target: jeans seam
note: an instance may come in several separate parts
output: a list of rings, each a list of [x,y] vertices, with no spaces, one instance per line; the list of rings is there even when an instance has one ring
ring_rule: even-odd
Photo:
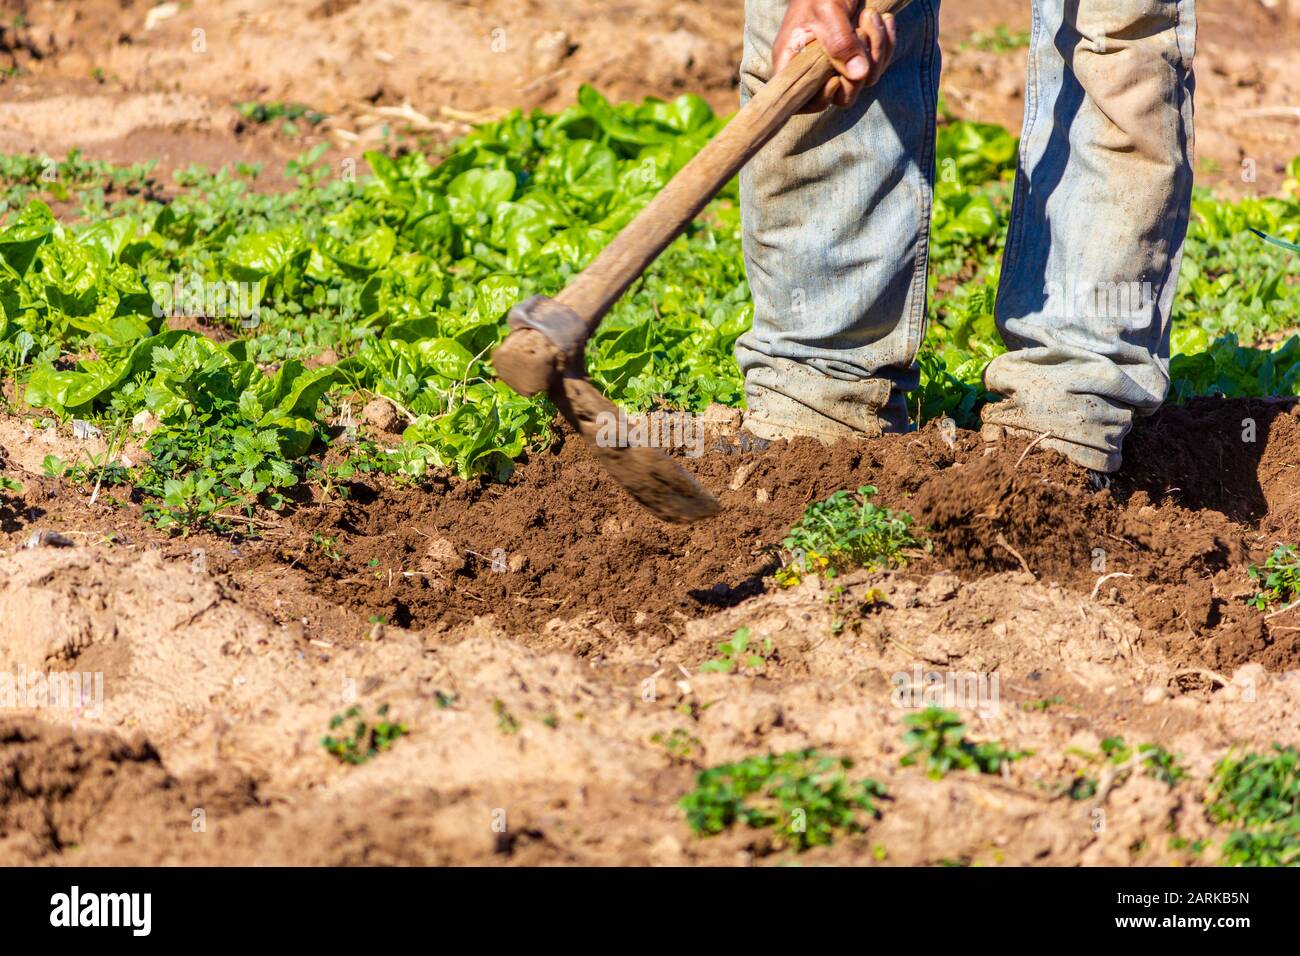
[[[1001,299],[1003,286],[1001,276],[1008,262],[1013,262],[1022,242],[1022,235],[1026,216],[1024,208],[1029,187],[1030,172],[1028,168],[1029,135],[1036,126],[1040,102],[1039,91],[1040,68],[1038,52],[1042,25],[1038,0],[1034,0],[1031,6],[1031,31],[1029,48],[1027,54],[1026,87],[1026,116],[1022,129],[1018,153],[1018,167],[1012,198],[1012,205],[999,276],[999,288],[996,299]],[[999,311],[995,301],[995,311]]]
[[[908,334],[906,350],[913,363],[924,339],[927,320],[928,270],[934,165],[935,136],[936,136],[934,99],[931,80],[937,43],[935,28],[936,17],[931,0],[923,0],[925,15],[925,38],[926,52],[921,71],[921,88],[927,112],[926,140],[922,153],[918,247],[911,292],[911,314],[908,318]]]

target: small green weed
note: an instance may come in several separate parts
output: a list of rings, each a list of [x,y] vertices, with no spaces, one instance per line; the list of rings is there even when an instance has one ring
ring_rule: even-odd
[[[1032,701],[1026,701],[1022,703],[1022,710],[1027,712],[1040,711],[1046,711],[1053,707],[1065,703],[1064,698],[1058,695],[1053,696]]]
[[[908,715],[903,719],[910,729],[904,734],[903,741],[911,749],[899,760],[902,766],[918,765],[923,757],[929,778],[939,780],[952,770],[971,770],[987,774],[998,773],[1003,765],[1029,755],[1031,751],[1010,751],[997,742],[973,743],[965,738],[966,726],[955,713],[939,708],[931,707],[917,713]]]
[[[1247,570],[1251,580],[1261,584],[1261,589],[1250,599],[1250,603],[1261,611],[1276,603],[1289,603],[1300,597],[1300,556],[1293,545],[1279,545],[1267,558],[1262,569],[1254,564]]]
[[[794,526],[781,544],[790,557],[776,573],[777,584],[786,587],[798,584],[806,573],[819,573],[832,578],[839,572],[855,568],[878,569],[899,566],[906,563],[905,550],[923,545],[912,533],[913,518],[910,514],[879,507],[871,501],[878,490],[872,486],[862,486],[855,494],[842,490],[809,507],[798,524]]]
[[[762,654],[756,653],[750,648],[751,636],[749,627],[740,627],[731,639],[716,645],[720,657],[705,663],[700,667],[700,672],[713,672],[728,673],[744,669],[761,670],[775,652],[770,638],[765,638],[761,644]]]
[[[493,699],[493,710],[498,719],[498,731],[504,735],[513,735],[519,731],[520,726],[517,720],[510,712],[503,701],[499,699]]]
[[[1207,814],[1214,823],[1237,826],[1222,846],[1223,862],[1229,865],[1256,866],[1300,866],[1300,750],[1274,744],[1272,754],[1247,753],[1239,756],[1230,754],[1218,763],[1207,796]]]
[[[1136,760],[1149,775],[1172,787],[1185,776],[1185,770],[1177,761],[1177,757],[1161,746],[1151,743],[1139,745],[1135,750],[1127,745],[1122,737],[1111,737],[1102,741],[1101,746],[1104,755],[1112,765],[1122,765]],[[1121,783],[1125,774],[1118,779]]]
[[[697,776],[696,789],[679,801],[691,829],[700,836],[717,835],[739,822],[753,829],[779,827],[774,837],[777,844],[802,851],[815,846],[831,845],[838,832],[854,833],[862,830],[862,819],[879,817],[874,800],[887,797],[884,787],[871,779],[850,782],[845,774],[853,765],[847,758],[820,757],[815,749],[757,756],[707,769]]]
[[[1126,744],[1122,737],[1111,737],[1101,741],[1101,752],[1097,753],[1075,748],[1068,749],[1067,753],[1088,765],[1108,764],[1121,768],[1115,775],[1111,785],[1119,785],[1127,780],[1135,766],[1139,766],[1146,774],[1172,787],[1186,775],[1176,756],[1157,744],[1149,743],[1140,745],[1135,749]],[[1076,801],[1088,800],[1096,796],[1101,782],[1085,768],[1080,768],[1069,782],[1061,785],[1057,792],[1063,792]]]
[[[236,108],[245,118],[254,123],[263,124],[282,119],[288,124],[301,119],[314,127],[327,118],[325,113],[315,111],[300,103],[285,103],[277,101],[257,102],[237,103]]]
[[[397,739],[408,734],[409,730],[405,723],[388,721],[389,704],[383,704],[376,710],[377,720],[372,724],[368,724],[360,707],[353,706],[343,713],[334,715],[330,722],[330,730],[336,730],[350,720],[355,720],[351,737],[339,738],[329,735],[322,738],[321,743],[329,753],[341,761],[352,764],[361,764],[392,747]]]
[[[652,743],[662,746],[673,759],[681,761],[689,761],[704,748],[699,738],[680,728],[675,728],[669,734],[656,733],[650,738]]]

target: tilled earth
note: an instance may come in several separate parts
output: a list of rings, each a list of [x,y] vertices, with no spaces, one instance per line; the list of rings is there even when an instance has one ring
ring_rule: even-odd
[[[563,429],[506,484],[437,481],[418,486],[368,480],[268,518],[258,537],[167,537],[148,528],[126,488],[90,493],[34,473],[43,452],[71,455],[73,439],[8,417],[0,428],[3,469],[26,486],[0,517],[0,654],[4,671],[102,673],[103,712],[13,708],[0,727],[0,861],[49,863],[734,862],[780,859],[766,830],[693,838],[677,805],[700,768],[757,753],[810,748],[848,757],[892,794],[875,824],[806,858],[837,862],[1190,863],[1214,860],[1171,848],[1170,837],[1217,839],[1199,804],[1214,763],[1231,747],[1289,740],[1300,710],[1299,611],[1267,617],[1245,604],[1254,589],[1245,571],[1281,540],[1296,540],[1297,403],[1201,400],[1138,423],[1122,471],[1106,488],[1042,448],[931,428],[854,446],[801,442],[754,449],[727,428],[711,428],[703,456],[681,460],[724,503],[721,517],[693,527],[666,526],[640,512]],[[932,546],[899,571],[775,588],[780,539],[812,500],[870,483],[882,504],[912,512]],[[896,687],[922,672],[997,674],[1001,700],[964,713],[971,736],[1034,752],[997,778],[955,772],[940,782],[899,764],[904,715]],[[1114,735],[1175,750],[1189,774],[1175,786],[1131,776],[1097,802],[1064,796],[1074,778],[1102,772],[1080,756]],[[384,703],[412,732],[363,766],[339,765],[319,745],[332,716],[356,701],[370,714]],[[712,674],[699,669],[739,626],[772,643],[762,673]],[[22,548],[35,529],[61,532],[74,546]]]

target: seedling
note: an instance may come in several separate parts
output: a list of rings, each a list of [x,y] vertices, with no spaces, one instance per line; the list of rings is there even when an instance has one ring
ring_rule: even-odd
[[[1030,755],[1031,751],[1010,751],[997,742],[973,743],[965,738],[966,726],[956,714],[940,708],[931,707],[917,713],[908,715],[903,719],[910,729],[903,735],[903,741],[910,749],[900,760],[901,766],[914,766],[924,760],[928,776],[935,780],[941,779],[951,770],[972,770],[986,774],[998,773],[1004,765]]]
[[[1111,737],[1102,741],[1101,748],[1106,757],[1112,765],[1123,765],[1134,761],[1135,757],[1146,773],[1172,787],[1185,775],[1185,770],[1177,761],[1176,757],[1164,748],[1152,743],[1140,744],[1135,751],[1126,744],[1122,737]],[[1121,783],[1127,775],[1127,771],[1116,779]]]
[[[1027,712],[1038,711],[1046,711],[1053,707],[1065,703],[1064,698],[1058,695],[1053,696],[1032,701],[1026,701],[1022,703],[1022,709]]]
[[[663,747],[673,759],[681,761],[688,761],[704,748],[699,738],[680,728],[676,728],[666,735],[660,732],[651,736],[651,742]]]
[[[855,495],[847,491],[837,491],[824,501],[812,504],[781,544],[788,557],[775,576],[782,587],[797,585],[807,573],[822,574],[829,577],[853,568],[881,569],[906,564],[906,550],[923,546],[912,532],[913,519],[910,514],[878,507],[871,500],[878,491],[874,486],[862,486]]]
[[[512,735],[518,732],[520,728],[519,723],[509,711],[503,701],[499,699],[493,699],[493,710],[498,719],[498,731],[504,735]]]
[[[731,639],[716,645],[720,656],[701,665],[700,672],[711,672],[730,673],[741,669],[761,670],[767,661],[773,657],[774,650],[771,638],[765,638],[761,644],[762,654],[754,653],[750,646],[752,640],[749,627],[740,627]]]
[[[1252,565],[1248,570],[1249,579],[1261,584],[1260,590],[1249,600],[1258,610],[1265,610],[1275,603],[1290,603],[1300,597],[1300,556],[1293,545],[1279,545],[1267,558],[1263,567]]]
[[[1207,816],[1215,823],[1236,826],[1222,847],[1224,862],[1230,865],[1259,866],[1290,866],[1300,864],[1300,750],[1274,744],[1270,754],[1230,754],[1216,765],[1214,777],[1207,793]]]
[[[845,773],[854,765],[846,758],[823,757],[814,749],[759,756],[707,769],[697,776],[696,789],[680,801],[690,827],[697,835],[710,836],[721,833],[740,823],[752,829],[777,828],[771,837],[777,846],[788,846],[800,852],[814,846],[831,845],[838,834],[861,832],[865,820],[880,816],[874,801],[888,797],[883,786],[873,780],[849,781]]]
[[[333,561],[337,562],[342,560],[342,556],[337,546],[337,541],[336,537],[323,535],[319,533],[313,533],[311,541],[313,546]]]
[[[389,704],[383,704],[376,710],[377,720],[372,724],[367,723],[360,707],[353,706],[343,713],[334,715],[330,722],[330,730],[336,730],[350,720],[354,720],[352,735],[343,739],[328,735],[322,738],[321,743],[330,754],[345,763],[360,764],[391,748],[397,739],[408,734],[409,730],[405,723],[388,721]]]
[[[1144,773],[1172,787],[1185,776],[1185,770],[1176,756],[1157,744],[1147,743],[1134,748],[1127,745],[1122,737],[1111,737],[1101,741],[1101,752],[1097,753],[1071,747],[1066,753],[1089,765],[1110,764],[1113,776],[1109,786],[1122,785],[1136,768],[1141,768]],[[1055,792],[1063,792],[1075,801],[1089,800],[1096,796],[1101,786],[1099,779],[1081,768],[1068,783],[1059,786]]]

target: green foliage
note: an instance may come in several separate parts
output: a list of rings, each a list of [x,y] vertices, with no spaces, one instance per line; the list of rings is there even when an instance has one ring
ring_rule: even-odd
[[[7,476],[0,475],[0,492],[6,492],[16,494],[22,493],[23,489],[23,485],[18,481]]]
[[[58,161],[47,155],[27,154],[0,155],[0,216],[43,194],[52,200],[63,201],[78,199],[82,205],[82,212],[103,211],[107,194],[112,193],[133,195],[146,191],[155,161],[125,166],[116,166],[103,161],[84,159],[80,149],[72,148],[63,160]]]
[[[368,469],[417,479],[431,470],[503,480],[521,455],[546,443],[553,409],[545,398],[524,399],[498,381],[487,357],[506,332],[505,314],[518,299],[559,291],[724,124],[698,96],[613,105],[585,86],[574,105],[557,114],[513,112],[455,142],[437,166],[419,152],[366,154],[372,176],[326,161],[323,143],[288,164],[289,191],[254,190],[260,167],[241,165],[214,173],[195,167],[176,171],[169,203],[156,201],[150,165],[125,168],[85,160],[75,149],[61,163],[43,156],[0,156],[0,362],[29,404],[96,422],[152,411],[181,446],[193,426],[222,432],[172,474],[146,476],[149,496],[172,499],[159,507],[182,524],[275,501],[325,430],[321,416],[343,389],[388,397],[408,414],[403,444],[392,454],[365,453]],[[1300,238],[1299,164],[1292,163],[1287,196],[1224,202],[1197,192],[1173,319],[1172,397],[1296,394],[1300,389],[1300,341],[1266,349],[1299,313],[1293,247]],[[753,314],[742,258],[734,182],[620,299],[586,349],[588,375],[616,401],[635,411],[743,403],[742,382],[731,351]],[[987,399],[982,370],[1003,348],[992,317],[1018,145],[1006,129],[943,116],[936,132],[930,275],[931,315],[910,405],[921,422],[944,414],[971,427]],[[242,105],[250,121],[314,122],[318,116],[297,103]],[[279,448],[249,469],[235,450],[265,444],[273,431]],[[340,359],[329,371],[309,371],[306,361],[329,349]],[[174,312],[212,331],[211,339],[174,328]],[[998,30],[975,42],[1000,48],[1022,39]],[[74,210],[56,220],[49,200]],[[220,294],[236,289],[234,314]]]
[[[301,103],[286,103],[278,101],[260,102],[251,101],[236,104],[236,108],[242,116],[254,123],[263,124],[282,119],[286,121],[286,131],[293,129],[292,123],[301,119],[312,126],[318,125],[326,118],[326,114],[311,109]]]
[[[1231,398],[1286,396],[1300,394],[1300,337],[1292,336],[1275,350],[1240,346],[1235,333],[1229,332],[1207,346],[1204,350],[1191,355],[1175,354],[1171,360],[1171,401],[1183,401],[1194,396],[1221,396]]]
[[[740,627],[735,633],[732,638],[717,645],[719,657],[701,665],[700,671],[727,673],[743,669],[761,670],[767,661],[773,654],[773,646],[770,638],[765,638],[761,645],[762,653],[754,653],[750,648],[751,636],[749,627]]]
[[[405,723],[388,721],[389,704],[383,704],[376,711],[377,719],[372,723],[367,723],[361,707],[353,706],[343,713],[334,715],[330,722],[330,730],[337,730],[350,720],[354,721],[350,736],[337,738],[331,735],[323,736],[321,743],[325,750],[343,763],[360,764],[391,748],[397,739],[408,734],[409,730]]]
[[[852,768],[851,760],[821,756],[812,749],[775,755],[762,755],[707,769],[697,776],[696,789],[679,801],[691,829],[700,836],[717,835],[739,823],[754,829],[775,827],[774,842],[800,851],[833,843],[838,832],[860,832],[864,819],[879,817],[874,801],[887,796],[884,788],[873,780],[849,781],[845,773]]]
[[[1289,603],[1300,598],[1300,557],[1294,546],[1282,544],[1277,546],[1266,560],[1263,568],[1253,564],[1248,570],[1249,579],[1260,584],[1260,590],[1249,600],[1258,610],[1265,610],[1275,603]]]
[[[1106,759],[1114,766],[1126,764],[1137,758],[1137,762],[1148,775],[1170,786],[1174,785],[1185,776],[1185,769],[1177,762],[1177,758],[1163,747],[1150,743],[1139,745],[1135,751],[1127,745],[1122,737],[1111,737],[1102,741],[1101,747]]]
[[[1207,814],[1214,823],[1235,826],[1223,846],[1223,861],[1229,865],[1260,866],[1300,866],[1300,753],[1293,747],[1274,744],[1271,754],[1230,754],[1218,763],[1207,796]]]
[[[1029,756],[1029,751],[1010,751],[997,742],[973,743],[965,738],[966,726],[956,714],[939,708],[931,707],[917,713],[907,715],[903,721],[909,727],[902,740],[910,749],[900,760],[901,766],[913,766],[923,761],[929,777],[936,780],[941,779],[951,770],[972,770],[986,774],[999,773],[1003,765]]]
[[[493,710],[498,720],[498,731],[504,735],[512,735],[518,732],[520,728],[518,721],[510,712],[503,701],[499,699],[493,699]]]
[[[673,759],[681,761],[689,761],[704,748],[700,739],[682,728],[674,728],[669,734],[658,732],[651,736],[651,742],[663,747]]]
[[[792,556],[777,573],[777,582],[783,586],[796,585],[809,571],[822,573],[829,577],[852,568],[881,569],[900,565],[906,562],[905,550],[922,545],[912,532],[913,517],[909,514],[879,507],[870,501],[878,490],[872,486],[862,486],[856,494],[839,490],[824,501],[809,506],[799,523],[792,528],[781,545]]]
[[[960,48],[969,48],[986,52],[1003,53],[1029,47],[1030,37],[1029,31],[1013,31],[1004,24],[998,24],[990,31],[972,31],[967,41],[962,44]]]

